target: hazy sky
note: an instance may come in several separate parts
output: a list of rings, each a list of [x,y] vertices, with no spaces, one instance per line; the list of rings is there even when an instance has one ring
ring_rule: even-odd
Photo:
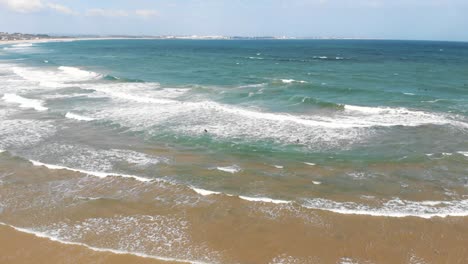
[[[468,0],[0,0],[0,31],[40,33],[93,34],[206,35],[224,35],[261,36],[266,35],[307,37],[318,36],[357,37],[398,39],[468,40]]]

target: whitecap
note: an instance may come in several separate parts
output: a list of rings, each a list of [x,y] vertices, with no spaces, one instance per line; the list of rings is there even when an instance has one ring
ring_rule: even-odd
[[[353,202],[339,202],[318,198],[316,199],[306,199],[303,205],[307,208],[328,211],[341,214],[360,215],[391,217],[395,217],[399,218],[404,217],[416,217],[428,219],[435,217],[441,217],[443,218],[451,216],[468,216],[468,200],[448,201],[408,201],[397,198],[383,202],[380,207],[373,207],[366,205]]]
[[[84,243],[67,241],[59,238],[59,237],[46,233],[48,232],[43,232],[37,231],[33,229],[22,228],[14,226],[1,222],[0,221],[0,225],[7,226],[16,230],[16,231],[33,235],[39,238],[44,238],[49,240],[55,242],[67,245],[81,246],[93,251],[98,252],[103,252],[115,254],[120,255],[132,255],[144,258],[148,258],[153,259],[170,262],[176,262],[196,264],[206,264],[208,263],[198,261],[194,261],[190,260],[173,258],[156,256],[146,254],[138,252],[134,252],[107,248],[103,248],[91,246]]]
[[[61,87],[67,87],[71,86],[70,83],[88,81],[102,78],[102,75],[95,72],[88,71],[73,67],[61,66],[55,69],[48,68],[47,70],[36,68],[18,67],[18,66],[13,68],[13,72],[24,79],[30,81],[37,82],[40,86],[56,88]]]
[[[95,120],[95,119],[88,117],[76,114],[69,112],[67,112],[65,116],[66,118],[73,119],[80,121],[91,121]]]
[[[220,192],[211,191],[203,189],[192,187],[190,186],[191,189],[197,193],[203,196],[205,196],[221,194]]]
[[[43,106],[43,102],[42,100],[30,99],[19,96],[15,94],[3,94],[5,95],[1,98],[6,102],[20,104],[18,105],[22,108],[32,108],[38,111],[44,111],[48,110],[48,108]]]
[[[302,80],[286,79],[281,79],[281,82],[288,84],[295,83],[307,83],[307,82]]]
[[[221,171],[230,173],[234,174],[240,172],[241,170],[241,168],[239,166],[235,165],[231,166],[223,167],[216,167],[216,169]]]
[[[265,197],[255,197],[241,196],[237,196],[241,199],[253,202],[273,203],[276,204],[288,204],[293,202],[289,201],[273,199]]]
[[[67,167],[58,165],[48,164],[37,161],[32,160],[28,160],[35,166],[42,167],[42,166],[47,168],[51,170],[66,170],[80,173],[97,177],[101,178],[112,177],[132,178],[139,181],[145,182],[149,182],[154,180],[155,179],[151,179],[133,175],[114,173],[106,172],[90,171],[72,168]]]
[[[240,88],[256,88],[263,87],[267,84],[265,83],[261,83],[259,84],[252,84],[242,85],[238,87]]]
[[[12,45],[12,47],[31,47],[34,45],[31,43],[22,43],[18,44]]]

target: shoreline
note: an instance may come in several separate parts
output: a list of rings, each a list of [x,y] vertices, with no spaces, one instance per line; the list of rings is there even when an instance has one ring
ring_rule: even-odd
[[[0,40],[0,45],[16,44],[29,43],[38,43],[59,42],[64,42],[83,41],[104,40],[133,40],[131,39],[138,40],[149,40],[151,39],[158,40],[161,38],[153,38],[143,37],[139,38],[125,37],[97,37],[93,38],[92,37],[88,38],[56,38],[42,39],[20,40]]]
[[[19,228],[6,224],[0,222],[0,244],[4,245],[0,249],[0,262],[7,261],[10,263],[29,263],[33,262],[40,263],[44,260],[48,263],[85,263],[91,261],[96,261],[100,263],[130,263],[153,264],[182,264],[191,262],[161,259],[129,252],[120,252],[109,249],[94,248],[85,244],[56,240],[50,237],[36,233],[26,229]],[[61,253],[52,253],[56,251]],[[71,258],[73,261],[69,262]]]

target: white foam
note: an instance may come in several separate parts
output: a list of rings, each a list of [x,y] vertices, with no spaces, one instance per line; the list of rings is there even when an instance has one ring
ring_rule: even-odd
[[[458,151],[457,153],[461,154],[468,157],[468,151]]]
[[[316,166],[316,164],[314,163],[304,162],[304,164],[311,166]]]
[[[17,67],[13,67],[13,72],[24,79],[30,81],[37,82],[40,86],[57,88],[60,87],[69,87],[71,83],[76,82],[80,82],[93,80],[97,79],[102,78],[102,75],[94,72],[78,69],[80,68],[72,67],[61,66],[55,69],[49,68],[46,70],[35,68]]]
[[[434,103],[445,100],[447,99],[434,99],[436,100],[426,101],[421,101],[424,102],[430,103]]]
[[[38,111],[45,111],[49,108],[44,107],[43,105],[43,101],[34,99],[30,99],[19,96],[15,94],[3,94],[5,95],[1,98],[6,102],[19,104],[20,107],[25,108],[32,108]]]
[[[230,173],[234,174],[240,172],[241,170],[241,168],[239,166],[235,165],[231,166],[223,167],[216,167],[216,169],[221,171]]]
[[[266,86],[266,83],[262,83],[258,84],[254,84],[242,85],[238,87],[240,88],[257,88]]]
[[[35,145],[44,139],[50,137],[55,134],[57,128],[48,121],[30,120],[15,119],[11,120],[1,120],[0,116],[0,149],[9,149],[22,148]]]
[[[34,45],[31,43],[22,43],[18,44],[12,45],[14,47],[31,47]]]
[[[35,166],[43,166],[49,169],[54,170],[66,170],[76,172],[101,178],[111,177],[115,177],[132,178],[139,181],[145,182],[149,182],[154,180],[155,179],[151,179],[133,175],[122,174],[105,172],[99,172],[76,169],[58,165],[55,165],[43,163],[38,161],[30,160],[31,163]]]
[[[5,223],[0,222],[0,225],[11,227],[17,231],[33,235],[39,238],[43,238],[48,239],[52,241],[67,245],[81,246],[96,252],[103,252],[116,254],[121,255],[132,255],[144,258],[149,258],[163,261],[172,262],[176,262],[198,264],[206,264],[208,263],[198,261],[194,261],[190,260],[173,258],[163,257],[150,255],[142,253],[111,249],[109,248],[100,248],[87,245],[83,243],[66,241],[54,236],[48,234],[44,232],[41,232],[30,229],[16,227]]]
[[[66,118],[73,119],[80,121],[91,121],[95,120],[95,119],[88,117],[76,114],[70,113],[72,112],[67,112],[65,116]]]
[[[211,191],[203,189],[192,187],[190,187],[192,190],[201,195],[204,196],[214,195],[221,194],[220,192]]]
[[[114,83],[112,84],[101,84],[83,85],[80,87],[92,89],[116,99],[140,103],[151,104],[172,104],[177,103],[179,101],[171,100],[187,93],[191,89],[169,88],[159,89],[159,83]]]
[[[311,182],[315,185],[320,185],[323,184],[319,181],[313,181]]]
[[[288,204],[293,202],[289,201],[273,199],[265,197],[255,197],[241,196],[237,196],[241,199],[254,202],[272,203],[277,204]]]
[[[278,165],[274,165],[275,168],[279,169],[283,169],[284,167],[285,166]]]
[[[468,200],[448,201],[408,201],[395,198],[396,199],[386,201],[379,207],[372,207],[365,205],[352,202],[339,202],[323,199],[310,199],[305,201],[304,206],[308,208],[328,211],[341,214],[360,215],[391,217],[395,217],[399,218],[404,217],[416,217],[428,219],[435,217],[441,217],[443,218],[452,216],[459,217],[468,216]]]
[[[292,79],[281,79],[282,82],[285,83],[289,84],[292,83],[296,82],[299,83],[308,83],[305,81],[299,80],[299,81]]]
[[[97,149],[90,146],[79,144],[80,145],[68,144],[50,143],[31,149],[28,153],[30,157],[34,157],[35,160],[41,160],[46,161],[53,157],[60,157],[60,164],[68,167],[77,168],[88,171],[93,171],[104,172],[113,171],[115,167],[120,167],[122,166],[140,170],[148,168],[163,162],[167,163],[168,159],[164,157],[158,157],[139,152],[126,149]]]
[[[411,96],[414,96],[416,94],[412,93],[403,93],[403,94]]]

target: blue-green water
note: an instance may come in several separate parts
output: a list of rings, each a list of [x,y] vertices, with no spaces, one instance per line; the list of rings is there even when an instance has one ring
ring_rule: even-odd
[[[283,201],[293,201],[308,207],[343,212],[397,216],[415,215],[424,217],[468,214],[467,196],[468,176],[468,44],[451,42],[368,41],[360,40],[217,41],[172,40],[101,40],[97,41],[50,42],[27,45],[5,45],[0,52],[0,119],[0,148],[24,159],[90,172],[130,174],[145,178],[161,178],[178,184],[230,194],[252,197],[268,197]],[[367,204],[369,198],[378,201],[375,207]],[[436,205],[423,201],[440,201]]]

